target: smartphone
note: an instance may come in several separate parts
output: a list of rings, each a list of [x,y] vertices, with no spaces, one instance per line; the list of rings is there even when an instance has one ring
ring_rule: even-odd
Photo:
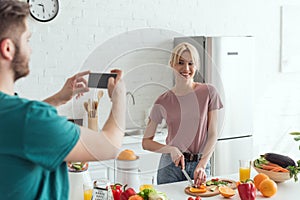
[[[111,77],[117,78],[117,74],[115,73],[91,73],[89,74],[88,83],[88,87],[93,88],[107,88],[108,84],[108,79]]]

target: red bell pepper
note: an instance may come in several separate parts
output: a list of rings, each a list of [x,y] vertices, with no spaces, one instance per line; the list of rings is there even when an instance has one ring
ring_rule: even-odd
[[[253,182],[247,182],[243,183],[240,183],[238,186],[238,192],[241,199],[242,200],[255,200],[256,196],[256,188]]]
[[[121,193],[120,200],[128,200],[130,196],[132,196],[136,194],[135,190],[132,188],[130,188],[126,189],[126,186],[128,185],[125,185],[123,190],[125,190]]]
[[[122,185],[117,183],[115,184],[110,186],[113,194],[114,200],[120,200],[121,195],[122,191]]]

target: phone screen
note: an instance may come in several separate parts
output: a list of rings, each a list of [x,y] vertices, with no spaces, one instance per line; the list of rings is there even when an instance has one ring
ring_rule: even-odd
[[[93,88],[107,88],[108,83],[108,79],[111,77],[117,78],[117,74],[115,73],[91,73],[89,74],[88,83],[88,87]]]

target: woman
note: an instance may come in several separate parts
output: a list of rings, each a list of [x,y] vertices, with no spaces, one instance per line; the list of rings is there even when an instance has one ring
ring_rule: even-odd
[[[145,150],[162,153],[159,166],[157,178],[158,184],[174,182],[186,180],[181,169],[185,169],[193,180],[194,178],[194,183],[198,186],[205,182],[207,177],[210,173],[210,165],[209,160],[214,149],[217,138],[217,113],[223,106],[219,96],[216,90],[212,85],[194,82],[193,78],[199,65],[199,55],[195,47],[188,43],[181,43],[174,48],[170,59],[170,63],[175,75],[175,86],[171,89],[161,95],[157,98],[150,114],[148,124],[146,128],[142,144]],[[157,142],[153,140],[157,127],[162,121],[163,118],[167,122],[168,134],[166,140],[166,145]]]

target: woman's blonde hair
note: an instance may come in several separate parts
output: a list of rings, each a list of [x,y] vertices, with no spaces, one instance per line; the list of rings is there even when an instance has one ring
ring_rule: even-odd
[[[185,51],[188,51],[190,53],[194,63],[194,65],[199,71],[200,65],[200,61],[199,54],[197,50],[194,46],[189,43],[185,42],[178,44],[173,50],[170,59],[170,65],[173,67],[175,63],[178,63],[181,56]]]

